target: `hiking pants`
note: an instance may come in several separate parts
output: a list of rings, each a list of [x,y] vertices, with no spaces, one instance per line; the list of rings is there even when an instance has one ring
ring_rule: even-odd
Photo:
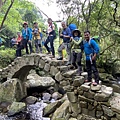
[[[51,50],[53,56],[55,56],[54,43],[54,36],[48,36],[44,44],[44,45],[49,53],[50,53]],[[50,42],[50,46],[51,48],[48,47],[48,43]]]
[[[69,43],[64,43],[64,42],[59,46],[58,51],[59,57],[63,57],[62,52],[63,49],[67,49],[66,50],[68,57],[68,62],[71,63],[71,44]]]
[[[91,81],[92,79],[92,72],[93,72],[95,80],[95,82],[99,84],[99,75],[96,64],[96,60],[93,60],[91,65],[91,61],[90,60],[86,60],[86,67],[88,75],[88,81]]]
[[[77,53],[74,51],[72,51],[72,65],[75,66],[76,69],[78,66],[78,71],[81,72],[82,70],[81,60],[82,58],[82,53],[81,52]],[[76,63],[77,63],[77,64],[76,65]]]
[[[27,41],[29,40],[23,39],[22,42],[23,45],[26,50],[26,54],[29,54],[28,47],[29,44],[30,53],[32,53],[33,52],[31,42]]]
[[[40,51],[41,54],[42,52],[41,40],[40,39],[36,39],[34,42],[36,50],[36,54],[37,53]]]
[[[18,42],[16,53],[16,57],[21,57],[22,56],[21,51],[23,48],[23,46],[19,43]]]

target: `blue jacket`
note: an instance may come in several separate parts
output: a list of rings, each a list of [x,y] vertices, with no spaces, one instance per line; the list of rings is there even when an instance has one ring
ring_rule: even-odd
[[[65,28],[62,32],[63,35],[70,36],[71,38],[71,31],[69,27]],[[66,42],[70,42],[70,38],[62,37],[63,38],[63,42],[66,43]]]
[[[86,60],[90,60],[91,55],[95,54],[94,53],[98,54],[100,50],[100,49],[97,43],[92,39],[89,41],[84,41],[83,48],[84,46],[84,51],[86,56]]]
[[[23,39],[32,40],[32,32],[30,28],[25,29],[27,30],[23,29],[22,31],[22,35]]]

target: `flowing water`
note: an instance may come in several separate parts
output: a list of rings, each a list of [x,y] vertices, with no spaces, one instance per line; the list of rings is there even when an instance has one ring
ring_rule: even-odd
[[[42,100],[41,99],[40,97],[39,102],[34,103],[36,104],[27,105],[27,110],[18,114],[13,117],[9,117],[6,115],[1,114],[0,116],[0,120],[50,120],[50,118],[44,117],[43,116],[43,110],[47,105],[47,103],[46,103]],[[56,101],[52,99],[50,102],[54,102]]]

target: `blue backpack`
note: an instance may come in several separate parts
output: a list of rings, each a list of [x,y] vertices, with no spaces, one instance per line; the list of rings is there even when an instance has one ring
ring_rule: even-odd
[[[77,29],[77,28],[76,24],[73,24],[73,23],[68,26],[70,28],[71,32],[76,29]]]

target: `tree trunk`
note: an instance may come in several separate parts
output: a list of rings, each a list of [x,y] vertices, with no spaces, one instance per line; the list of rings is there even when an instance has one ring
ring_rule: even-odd
[[[4,17],[0,26],[0,30],[1,30],[3,26],[9,12],[14,2],[14,0],[11,0],[11,3],[8,8],[6,12]],[[0,0],[1,1],[3,0]]]

